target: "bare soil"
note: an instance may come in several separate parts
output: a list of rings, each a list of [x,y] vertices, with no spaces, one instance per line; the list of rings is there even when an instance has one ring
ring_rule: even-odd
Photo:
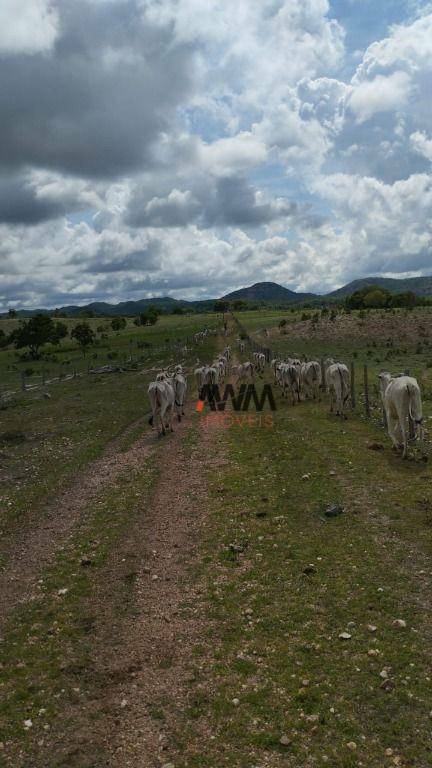
[[[131,424],[109,443],[101,457],[94,461],[54,498],[49,501],[42,516],[35,512],[27,514],[10,533],[2,538],[0,554],[5,563],[5,567],[0,573],[0,633],[4,626],[12,609],[32,596],[34,585],[39,574],[49,566],[59,548],[71,533],[84,514],[88,506],[101,490],[113,484],[126,467],[133,467],[149,451],[153,438],[148,434],[144,435],[125,452],[120,451],[121,444],[128,434],[143,426],[147,418],[141,418]]]

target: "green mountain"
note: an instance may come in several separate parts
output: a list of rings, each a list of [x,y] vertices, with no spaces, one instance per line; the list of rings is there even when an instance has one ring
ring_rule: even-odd
[[[228,301],[240,300],[257,302],[276,303],[291,303],[305,301],[315,298],[317,298],[316,294],[308,293],[297,293],[273,282],[260,282],[248,287],[243,288],[232,292],[221,298]]]
[[[325,298],[334,298],[336,299],[343,298],[367,286],[373,285],[381,287],[395,293],[399,293],[411,291],[419,296],[432,296],[432,276],[426,277],[418,277],[414,278],[398,279],[378,277],[369,277],[355,280],[344,286],[328,294]]]
[[[396,279],[377,277],[371,277],[355,280],[344,286],[328,294],[322,296],[311,293],[298,293],[273,282],[261,282],[229,293],[221,298],[228,301],[242,300],[256,304],[270,304],[276,306],[290,305],[306,303],[318,304],[340,300],[366,286],[375,285],[385,288],[394,293],[411,291],[420,296],[432,296],[432,276],[402,279]],[[134,301],[128,301],[117,304],[111,304],[104,302],[94,302],[84,306],[71,305],[60,308],[60,312],[69,317],[78,317],[80,313],[91,312],[96,316],[135,316],[147,309],[150,305],[154,305],[163,312],[171,313],[175,307],[180,307],[189,312],[203,312],[212,310],[216,299],[197,301],[178,300],[171,297],[158,297]],[[39,313],[52,313],[53,310],[41,309],[18,310],[18,316],[27,317]]]

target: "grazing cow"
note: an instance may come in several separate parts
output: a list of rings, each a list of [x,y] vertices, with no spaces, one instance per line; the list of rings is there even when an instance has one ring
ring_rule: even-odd
[[[403,449],[403,459],[407,458],[408,452],[408,441],[409,431],[408,422],[410,418],[421,436],[423,432],[422,427],[422,406],[420,389],[416,378],[405,375],[394,378],[387,372],[381,372],[379,376],[381,396],[383,401],[387,419],[388,432],[395,449]]]
[[[327,386],[327,370],[330,366],[335,364],[335,360],[329,357],[324,360],[322,372],[322,385],[325,389]]]
[[[319,389],[321,381],[321,367],[319,363],[315,361],[311,361],[303,364],[301,367],[301,384],[305,393],[306,397],[312,397],[316,400],[319,396]]]
[[[172,423],[175,403],[175,392],[172,384],[172,380],[165,377],[150,383],[148,389],[148,393],[152,410],[152,414],[149,420],[149,424],[157,426],[159,435],[165,435],[168,427],[173,431]],[[168,424],[165,423],[165,417],[168,417]],[[163,374],[158,375],[163,376]]]
[[[194,370],[194,374],[198,391],[199,395],[200,394],[206,382],[206,379],[205,374],[206,368],[204,366],[200,366],[202,367],[199,367]]]
[[[249,376],[253,382],[254,376],[254,369],[252,363],[248,361],[242,364],[238,364],[232,367],[231,371],[236,377],[236,385],[241,381],[246,380]]]
[[[330,412],[333,413],[333,408],[335,402],[336,404],[336,414],[346,417],[344,413],[344,409],[348,400],[350,392],[350,375],[347,366],[343,364],[336,363],[329,366],[326,370],[326,380],[330,393]]]
[[[211,366],[206,366],[204,375],[205,379],[205,384],[209,385],[209,386],[218,384],[219,380],[219,372],[217,367]]]
[[[174,403],[179,423],[183,414],[184,416],[184,406],[186,397],[187,385],[187,380],[183,373],[181,366],[176,366],[175,373],[171,381],[173,385],[175,396],[175,401]]]
[[[275,358],[270,362],[270,367],[273,372],[274,378],[274,384],[278,383],[277,373],[277,369],[278,365],[282,362],[279,359]]]
[[[259,374],[262,374],[265,370],[266,359],[265,354],[257,352],[256,351],[253,355],[253,356],[255,360],[255,368]]]
[[[293,406],[295,403],[296,394],[299,402],[300,400],[300,372],[298,367],[290,364],[283,363],[278,366],[279,378],[282,389],[283,397],[288,391],[291,395],[292,403]]]

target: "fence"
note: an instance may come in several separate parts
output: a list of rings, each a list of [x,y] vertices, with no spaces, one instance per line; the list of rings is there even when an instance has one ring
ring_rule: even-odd
[[[32,373],[28,373],[24,370],[17,370],[9,372],[7,384],[0,387],[0,404],[19,392],[24,393],[47,387],[55,383],[71,381],[79,377],[114,372],[122,373],[133,370],[140,365],[151,362],[161,356],[180,354],[186,349],[191,349],[196,343],[193,336],[188,335],[182,338],[174,339],[166,339],[164,343],[155,345],[137,340],[129,344],[128,354],[119,354],[114,351],[104,355],[99,353],[91,354],[87,357],[74,358],[66,363],[57,362],[53,363],[48,361]],[[30,362],[26,365],[30,367]]]
[[[367,419],[375,418],[376,421],[380,421],[383,427],[387,427],[386,415],[381,403],[378,382],[373,383],[370,368],[367,364],[358,364],[353,360],[350,364],[350,391],[351,407],[354,412],[362,415]],[[271,348],[261,345],[252,339],[246,328],[236,317],[231,315],[240,333],[242,339],[246,341],[253,352],[259,352],[265,354],[267,362],[278,357],[278,353],[274,352]],[[415,432],[412,420],[410,420],[410,436],[413,437]],[[326,387],[324,377],[321,388],[325,393]],[[324,359],[320,358],[321,370],[324,370]],[[303,359],[306,363],[309,359],[304,355]],[[405,369],[405,374],[409,376],[409,371]]]

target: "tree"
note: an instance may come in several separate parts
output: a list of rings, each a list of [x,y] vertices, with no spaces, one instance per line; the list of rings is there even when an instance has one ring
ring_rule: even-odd
[[[228,301],[220,300],[215,302],[213,309],[214,312],[224,313],[228,311],[229,309],[229,305]]]
[[[53,344],[57,344],[64,338],[68,337],[68,329],[65,323],[58,321],[54,323],[53,335],[51,341]]]
[[[158,313],[154,307],[150,306],[146,311],[142,313],[134,320],[134,324],[138,326],[144,326],[153,325],[157,323],[158,317]]]
[[[76,325],[73,329],[71,333],[71,337],[74,338],[79,345],[82,348],[84,356],[86,351],[87,347],[93,344],[95,340],[95,335],[92,329],[89,324],[85,322],[81,322]]]
[[[236,311],[242,311],[246,309],[247,307],[247,302],[241,299],[236,299],[233,303],[233,309]]]
[[[118,331],[122,330],[126,327],[127,323],[126,319],[123,317],[114,317],[111,322],[111,326],[114,331]]]
[[[28,320],[23,322],[10,334],[9,341],[13,343],[17,349],[28,347],[30,355],[34,360],[39,357],[40,348],[47,343],[59,343],[58,333],[62,331],[56,327],[64,324],[54,322],[48,315],[38,314]]]
[[[175,306],[172,310],[172,314],[175,315],[183,315],[185,312],[184,308],[180,306]]]
[[[370,291],[364,296],[363,303],[365,308],[384,308],[387,306],[389,297],[387,292],[379,289],[375,289]]]
[[[15,309],[11,308],[8,310],[8,314],[9,318],[16,318],[17,316],[17,312]]]

